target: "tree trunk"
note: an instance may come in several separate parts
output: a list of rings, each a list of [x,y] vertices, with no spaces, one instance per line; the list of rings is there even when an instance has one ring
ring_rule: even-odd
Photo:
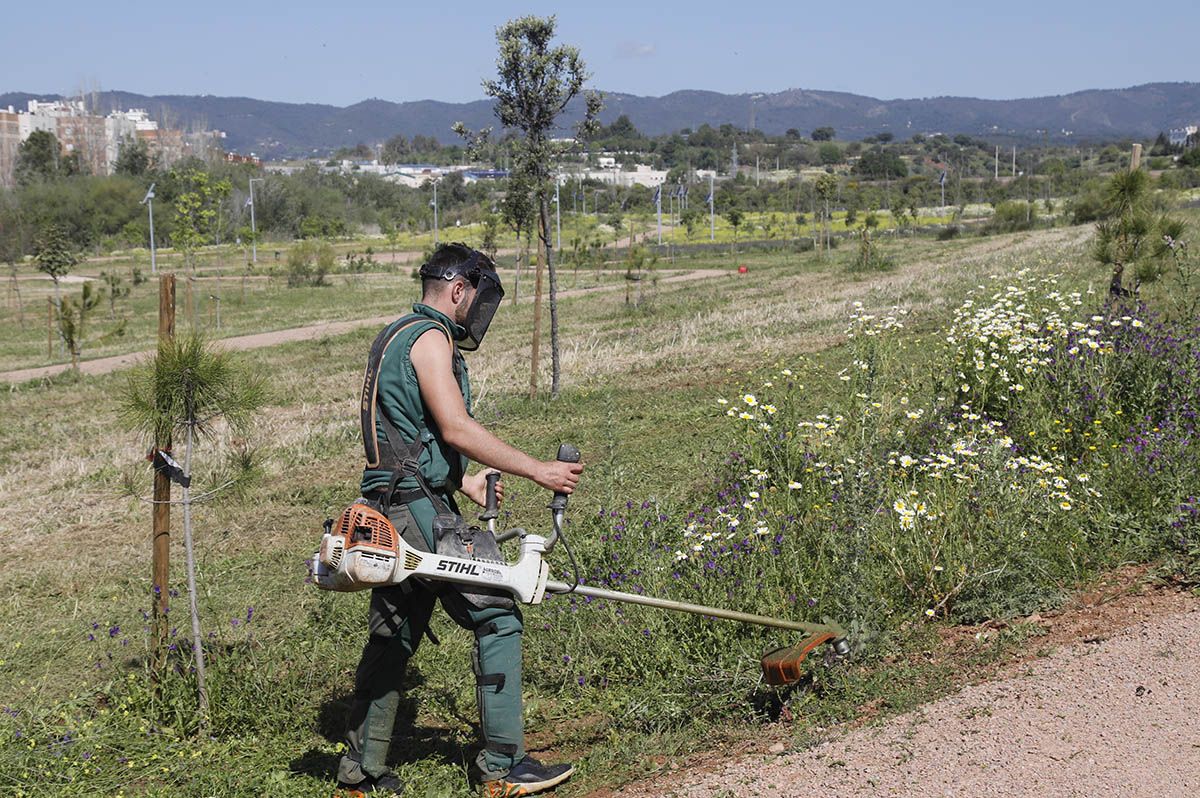
[[[190,489],[186,484],[182,488],[182,497],[187,578],[188,585],[194,658],[197,679],[198,697],[199,729],[201,736],[206,736],[208,732],[209,716],[209,707],[206,683],[204,656],[198,610],[194,552],[191,517]],[[190,463],[193,441],[193,423],[189,422],[187,428],[184,463],[185,483],[190,477]]]
[[[541,318],[543,267],[543,256],[544,252],[539,242],[536,254],[534,310],[529,399],[536,398],[538,386],[538,373],[540,349]]]
[[[59,341],[59,356],[65,355],[65,337],[62,330],[62,300],[59,280],[57,276],[52,276],[55,295],[55,303],[56,325]]]
[[[552,256],[548,220],[548,207],[544,192],[539,198],[539,229],[540,245],[544,251],[549,279],[549,294],[551,321],[551,341],[552,375],[551,396],[556,399],[559,395],[561,378],[561,367],[557,299],[557,280],[556,267]]]

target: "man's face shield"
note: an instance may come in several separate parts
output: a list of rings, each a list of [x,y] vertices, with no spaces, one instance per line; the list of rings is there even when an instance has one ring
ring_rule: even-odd
[[[427,265],[421,266],[420,275],[426,278],[444,279],[450,281],[460,277],[468,281],[475,290],[474,298],[461,323],[466,331],[466,337],[458,343],[459,348],[466,351],[475,351],[482,341],[504,295],[504,290],[492,261],[476,250],[465,263],[441,269]]]

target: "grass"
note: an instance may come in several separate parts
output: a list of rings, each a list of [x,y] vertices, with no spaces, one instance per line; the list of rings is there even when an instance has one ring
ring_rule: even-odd
[[[186,666],[157,695],[146,686],[144,667],[148,558],[148,475],[133,437],[120,429],[116,401],[124,376],[62,377],[0,393],[1,555],[9,564],[0,579],[0,707],[0,788],[46,795],[327,795],[365,615],[365,595],[322,595],[304,583],[304,562],[317,540],[320,521],[354,496],[359,457],[355,396],[363,359],[375,330],[241,354],[272,386],[272,402],[244,443],[229,439],[200,450],[198,484],[213,484],[244,445],[252,450],[262,477],[252,491],[206,504],[197,514],[202,617],[211,633],[214,739],[195,739]],[[687,516],[743,473],[729,453],[755,456],[757,444],[720,412],[716,398],[739,396],[787,368],[805,371],[805,396],[788,410],[805,419],[845,399],[837,373],[858,350],[842,334],[854,300],[879,313],[897,304],[910,309],[902,342],[888,362],[893,378],[917,381],[939,345],[936,335],[970,289],[993,274],[1067,272],[1066,282],[1082,291],[1105,283],[1082,259],[1086,229],[1058,230],[985,239],[884,241],[880,247],[898,263],[893,273],[863,277],[847,272],[851,248],[820,255],[745,255],[748,272],[682,282],[646,281],[640,305],[627,305],[620,290],[563,300],[564,393],[558,401],[526,399],[531,307],[523,303],[502,311],[483,350],[469,359],[479,418],[505,439],[548,458],[563,439],[579,444],[589,465],[571,510],[571,538],[590,581],[672,590],[670,571],[652,571],[680,542]],[[707,750],[781,708],[753,682],[758,655],[781,637],[757,630],[621,607],[580,607],[555,599],[526,612],[527,723],[532,748],[580,758],[581,774],[559,794],[578,795],[645,769],[649,757]],[[393,753],[400,769],[428,795],[463,795],[474,730],[468,635],[436,619],[442,649],[418,654],[411,676],[414,704]],[[855,626],[863,658],[850,667],[817,673],[811,690],[789,700],[797,736],[872,703],[897,711],[944,690],[951,677],[946,669],[906,664],[903,653],[927,644],[928,626],[843,616]],[[358,307],[361,316],[397,307],[394,297],[337,286],[324,292],[263,294],[263,309],[282,303],[294,314]],[[777,592],[733,589],[733,578],[704,580],[704,599],[739,608],[806,616],[823,612],[793,607]],[[506,523],[544,528],[543,492],[514,480],[507,488]],[[729,270],[730,259],[694,260],[688,266]],[[242,320],[248,330],[275,317],[270,313]],[[901,655],[889,663],[876,658],[886,650]]]

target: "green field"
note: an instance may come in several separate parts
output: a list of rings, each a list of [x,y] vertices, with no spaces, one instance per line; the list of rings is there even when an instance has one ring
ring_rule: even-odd
[[[599,270],[578,279],[595,290],[561,300],[563,390],[560,399],[527,399],[532,308],[527,301],[503,308],[482,350],[469,358],[478,419],[508,441],[549,458],[562,440],[578,444],[587,464],[567,527],[587,581],[797,618],[834,617],[852,629],[855,657],[781,700],[757,682],[758,655],[791,639],[774,632],[633,608],[552,599],[525,612],[528,748],[540,758],[574,757],[581,772],[557,793],[569,797],[622,782],[690,752],[713,750],[789,708],[796,740],[868,703],[893,712],[946,688],[951,674],[902,656],[926,643],[934,625],[1006,617],[1057,604],[1080,581],[1123,560],[1165,561],[1175,545],[1164,531],[1194,488],[1191,453],[1170,450],[1171,468],[1139,482],[1138,458],[1122,453],[1132,409],[1153,407],[1161,387],[1121,375],[1150,368],[1130,355],[1085,373],[1128,390],[1095,412],[1065,400],[1059,382],[1031,379],[1020,411],[1005,411],[1008,433],[1079,481],[1068,501],[998,467],[961,478],[887,466],[888,450],[952,445],[944,433],[906,422],[920,405],[925,419],[959,417],[946,333],[968,295],[981,305],[1011,285],[1042,297],[1045,277],[1058,275],[1055,291],[1081,293],[1080,318],[1100,312],[1107,276],[1085,256],[1091,228],[1078,227],[982,238],[889,240],[880,245],[897,266],[891,272],[852,274],[853,251],[696,256],[676,267],[721,272],[677,281],[651,276],[635,284]],[[200,507],[196,518],[201,610],[211,658],[212,736],[198,738],[186,656],[156,694],[147,681],[150,479],[140,441],[122,429],[118,401],[124,373],[30,382],[0,394],[0,558],[0,793],[33,796],[329,796],[364,625],[367,596],[320,594],[304,579],[324,519],[355,497],[360,461],[355,395],[374,328],[237,355],[268,382],[270,402],[244,439],[222,434],[198,450],[197,484],[219,484],[239,457],[252,456],[256,481]],[[397,770],[416,784],[413,795],[463,795],[476,738],[468,636],[440,614],[433,622],[442,648],[424,647],[410,667],[411,698],[392,752]],[[330,287],[289,289],[280,279],[248,279],[244,300],[236,268],[222,276],[222,336],[403,311],[416,292],[408,268],[332,276]],[[44,300],[40,325],[0,316],[0,369],[47,363]],[[155,286],[147,282],[121,307],[130,320],[125,337],[88,346],[85,358],[151,346]],[[687,555],[693,540],[717,530],[713,517],[771,529],[736,561]],[[511,479],[503,521],[536,530],[546,527],[543,492]],[[777,428],[766,430],[729,418],[720,399],[739,408],[778,404]],[[933,508],[913,525],[878,501],[912,489]],[[846,336],[891,315],[904,323],[883,337]],[[773,473],[759,497],[750,496],[752,463]],[[841,414],[838,437],[803,437]],[[1174,297],[1165,282],[1145,294],[1166,309]],[[173,550],[173,584],[183,592],[182,552]],[[542,341],[541,385],[549,384],[549,342]],[[1014,568],[998,577],[986,562],[1007,557]],[[994,657],[997,643],[980,641],[978,658]],[[995,389],[966,377],[977,397]],[[985,540],[969,534],[977,525],[995,532]]]

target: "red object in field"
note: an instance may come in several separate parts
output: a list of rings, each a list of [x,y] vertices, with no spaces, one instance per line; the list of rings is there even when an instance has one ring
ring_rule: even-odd
[[[738,273],[740,274],[744,274],[748,273],[748,267],[745,265],[739,265],[738,269]]]

